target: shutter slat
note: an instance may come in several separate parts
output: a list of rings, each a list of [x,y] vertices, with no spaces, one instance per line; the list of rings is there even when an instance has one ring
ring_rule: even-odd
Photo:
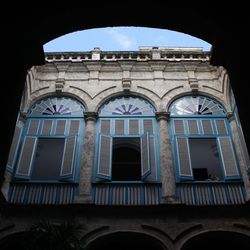
[[[26,178],[28,178],[30,174],[30,172],[33,156],[36,143],[37,139],[36,137],[26,136],[24,140],[23,145],[21,152],[21,156],[18,164],[16,173],[17,177],[20,176]]]
[[[99,151],[98,164],[97,175],[99,178],[110,179],[111,179],[111,173],[112,155],[112,137],[105,135],[100,135],[99,146]]]
[[[178,155],[179,170],[179,174],[181,179],[193,179],[193,177],[191,165],[189,154],[189,152],[188,139],[183,137],[177,137],[176,139]]]
[[[223,164],[225,172],[225,177],[228,178],[240,178],[239,173],[236,162],[235,156],[233,151],[232,144],[230,137],[219,137],[218,140],[220,147],[220,148],[222,159]]]

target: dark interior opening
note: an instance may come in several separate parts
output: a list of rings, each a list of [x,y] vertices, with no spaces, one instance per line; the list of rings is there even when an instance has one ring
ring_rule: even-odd
[[[141,160],[140,143],[140,139],[138,138],[114,138],[113,141],[112,167],[112,180],[115,181],[136,181],[141,180]]]
[[[217,145],[216,138],[189,138],[189,144],[191,160],[192,167],[193,171],[193,175],[195,180],[222,180],[223,178],[219,156],[219,153]]]
[[[56,180],[60,177],[60,173],[63,156],[64,145],[65,139],[63,138],[39,138],[37,144],[34,158],[34,162],[31,176],[33,180]]]

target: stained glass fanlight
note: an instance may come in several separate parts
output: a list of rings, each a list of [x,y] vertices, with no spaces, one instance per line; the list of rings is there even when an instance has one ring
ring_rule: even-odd
[[[105,104],[104,105],[100,110],[99,115],[102,116],[109,116],[118,115],[118,116],[122,115],[137,116],[144,115],[149,116],[154,115],[155,111],[153,106],[148,102],[140,98],[134,97],[123,97],[119,98],[113,99]]]
[[[227,114],[226,113],[222,106],[217,102],[207,97],[201,96],[187,96],[180,98],[173,102],[169,110],[171,113],[171,115],[221,115],[225,116]]]
[[[64,97],[51,97],[53,98],[48,98],[41,100],[42,101],[36,103],[31,109],[29,115],[34,116],[49,115],[61,115],[82,116],[84,111],[84,108],[82,104],[75,100],[70,98]]]

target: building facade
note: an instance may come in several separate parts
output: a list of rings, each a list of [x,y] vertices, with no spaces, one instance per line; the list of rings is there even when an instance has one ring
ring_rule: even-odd
[[[134,249],[211,249],[216,240],[218,249],[238,247],[245,249],[250,246],[250,218],[248,214],[250,193],[249,171],[249,159],[228,75],[224,68],[209,65],[210,54],[198,48],[140,47],[140,51],[105,52],[96,47],[92,52],[62,53],[46,53],[46,65],[32,67],[27,75],[26,84],[7,165],[2,191],[6,201],[1,210],[1,232],[0,244],[3,248],[17,243],[30,225],[41,218],[57,223],[69,218],[73,219],[85,225],[82,235],[88,249]]]

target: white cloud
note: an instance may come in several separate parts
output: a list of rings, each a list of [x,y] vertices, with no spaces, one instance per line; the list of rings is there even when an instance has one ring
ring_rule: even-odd
[[[136,40],[128,36],[121,32],[116,29],[113,28],[113,29],[108,30],[108,32],[111,36],[112,39],[116,42],[124,49],[130,49],[132,47],[137,45],[137,44]]]

